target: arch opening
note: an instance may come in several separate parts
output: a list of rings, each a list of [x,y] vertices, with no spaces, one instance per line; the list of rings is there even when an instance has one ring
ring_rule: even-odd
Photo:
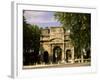
[[[61,50],[60,46],[55,46],[53,49],[53,63],[57,63],[61,61],[62,57],[62,48]]]

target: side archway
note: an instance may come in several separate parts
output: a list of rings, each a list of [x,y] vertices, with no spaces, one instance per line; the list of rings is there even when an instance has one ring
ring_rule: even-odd
[[[48,51],[44,51],[43,58],[43,59],[46,65],[47,64],[49,63],[49,56]]]
[[[69,62],[67,61],[71,59],[71,51],[72,50],[68,49],[66,51],[65,57],[66,55],[66,60],[65,58],[66,62]]]

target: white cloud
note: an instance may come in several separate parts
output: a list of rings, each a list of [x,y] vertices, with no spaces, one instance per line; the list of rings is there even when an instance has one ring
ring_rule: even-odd
[[[53,13],[47,12],[43,12],[37,11],[39,12],[33,11],[25,11],[24,15],[26,19],[27,22],[31,24],[32,24],[36,23],[34,24],[39,23],[46,23],[53,22],[57,22],[54,18],[52,14]]]

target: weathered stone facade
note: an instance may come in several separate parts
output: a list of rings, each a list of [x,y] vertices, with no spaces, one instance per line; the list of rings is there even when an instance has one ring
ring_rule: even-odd
[[[49,28],[41,29],[41,35],[40,40],[41,52],[44,53],[42,52],[47,51],[49,55],[49,58],[51,62],[56,62],[56,58],[57,60],[57,61],[61,62],[65,62],[74,63],[74,47],[71,43],[71,39],[69,37],[70,32],[66,31],[65,33],[62,27],[51,27]]]

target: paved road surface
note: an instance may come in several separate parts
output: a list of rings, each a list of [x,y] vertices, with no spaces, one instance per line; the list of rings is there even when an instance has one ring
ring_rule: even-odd
[[[27,66],[23,66],[23,69],[33,69],[46,68],[59,68],[62,67],[60,68],[65,67],[78,67],[87,66],[91,66],[91,64],[89,63],[76,63],[72,64],[71,63],[67,64],[55,64],[43,65],[35,65]]]

